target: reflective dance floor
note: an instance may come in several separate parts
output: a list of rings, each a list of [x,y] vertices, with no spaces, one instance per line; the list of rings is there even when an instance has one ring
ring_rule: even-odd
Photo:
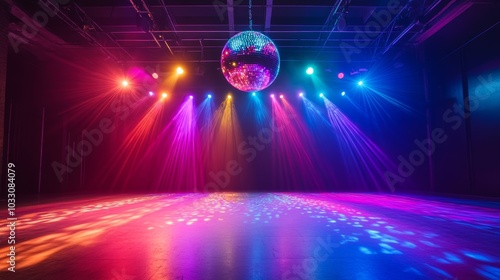
[[[500,202],[416,196],[340,193],[222,193],[218,194],[178,194],[126,195],[53,199],[20,207],[17,211],[15,273],[7,271],[6,255],[10,248],[4,238],[0,248],[2,257],[0,279],[89,279],[93,280],[158,279],[186,280],[191,279],[313,280],[352,279],[500,279]],[[1,236],[7,236],[9,229],[5,226],[0,229]]]

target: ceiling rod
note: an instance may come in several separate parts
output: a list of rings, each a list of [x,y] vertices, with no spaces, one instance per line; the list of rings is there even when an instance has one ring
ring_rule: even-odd
[[[143,14],[147,14],[150,21],[151,20],[152,25],[147,32],[151,35],[158,46],[159,48],[163,48],[162,47],[158,40],[152,31],[157,28],[156,23],[154,17],[144,0],[141,0],[144,11],[140,9],[139,8],[135,3],[134,0],[129,0],[131,4],[142,19],[143,15]],[[174,54],[172,50],[166,41],[165,41],[162,35],[160,35],[160,38],[163,38],[163,40],[166,46],[170,53],[174,56]]]

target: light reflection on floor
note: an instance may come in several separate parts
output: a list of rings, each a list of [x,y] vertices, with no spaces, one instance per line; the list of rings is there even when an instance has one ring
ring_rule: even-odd
[[[368,194],[331,194],[268,193],[254,194],[222,193],[218,194],[178,194],[121,196],[80,200],[65,200],[18,209],[16,279],[282,279],[500,279],[500,203],[403,196]],[[0,264],[0,279],[11,279],[12,273],[5,278],[7,263],[3,260]],[[331,252],[323,243],[330,239],[338,245]],[[317,249],[327,253],[324,259],[317,259]],[[1,227],[0,234],[8,234],[6,227]],[[0,252],[8,252],[4,242]]]

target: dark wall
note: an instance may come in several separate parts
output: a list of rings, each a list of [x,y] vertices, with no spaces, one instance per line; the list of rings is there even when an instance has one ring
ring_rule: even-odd
[[[449,48],[447,52],[435,52],[432,47],[428,46],[427,68],[430,84],[430,97],[433,112],[432,127],[442,127],[446,132],[447,140],[438,146],[432,160],[435,187],[438,192],[454,193],[476,195],[499,196],[500,192],[500,86],[499,82],[500,76],[500,43],[498,39],[500,32],[500,26],[498,24],[477,37],[473,37],[461,47]]]
[[[6,118],[5,127],[5,156],[6,162],[14,164],[16,173],[16,193],[35,192],[38,186],[40,143],[41,136],[42,110],[42,106],[43,94],[40,90],[37,77],[41,74],[38,70],[37,59],[28,53],[18,55],[11,53],[8,58],[8,65],[6,91]]]
[[[27,52],[9,55],[9,72],[7,90],[8,119],[12,126],[7,135],[9,160],[19,166],[19,192],[36,193],[38,188],[42,117],[44,109],[44,136],[41,172],[41,193],[49,193],[139,191],[191,191],[183,185],[157,185],[162,174],[161,169],[171,139],[167,136],[157,150],[147,154],[148,144],[142,148],[123,151],[119,149],[129,133],[137,124],[153,101],[143,102],[144,106],[130,111],[130,115],[122,121],[122,113],[113,111],[111,103],[124,97],[116,92],[117,78],[125,72],[121,67],[98,56],[80,55],[36,58]],[[414,147],[414,137],[425,137],[424,97],[420,81],[421,76],[414,52],[404,52],[396,61],[393,57],[385,58],[366,75],[349,77],[339,82],[334,73],[324,71],[322,67],[317,67],[318,77],[325,84],[322,89],[359,131],[359,144],[368,139],[381,150],[384,158],[375,159],[371,146],[362,144],[373,163],[364,159],[363,153],[357,154],[349,161],[344,161],[342,155],[353,153],[352,147],[341,146],[338,141],[342,136],[316,120],[308,119],[306,109],[294,90],[302,89],[319,110],[323,117],[327,119],[323,101],[316,95],[320,90],[314,86],[310,77],[303,74],[303,65],[283,64],[279,80],[261,96],[267,111],[271,112],[271,102],[268,95],[271,91],[284,93],[304,125],[305,133],[299,134],[297,145],[306,149],[305,153],[317,156],[310,173],[298,171],[290,174],[303,181],[293,181],[283,174],[280,166],[273,165],[273,147],[267,146],[245,170],[245,176],[233,179],[234,184],[223,190],[230,191],[278,191],[282,190],[313,191],[389,191],[384,175],[385,171],[397,172],[398,156],[408,154]],[[179,93],[193,92],[198,107],[208,91],[214,92],[215,104],[217,108],[229,90],[235,94],[235,104],[244,139],[258,134],[260,127],[256,125],[254,112],[249,106],[250,100],[248,94],[235,92],[215,68],[204,76],[187,75],[176,87]],[[62,163],[57,168],[65,168],[68,152],[81,142],[83,132],[95,129],[103,118],[115,119],[116,129],[105,137],[101,143],[93,148],[93,152],[69,169],[62,172],[62,181],[54,169],[54,162]],[[396,191],[416,190],[428,185],[428,167],[426,162],[410,177],[395,186]],[[185,94],[179,94],[167,104],[157,125],[159,130],[166,126],[174,116],[185,98]],[[160,131],[154,129],[146,139],[150,144],[157,140]],[[139,157],[136,161],[120,161],[130,153]],[[365,79],[366,88],[361,90],[356,85],[356,80]],[[316,189],[310,188],[309,180],[317,180]],[[348,91],[348,97],[340,97],[340,90]],[[396,99],[400,104],[388,102]],[[299,161],[298,156],[290,159]]]
[[[75,168],[70,177],[65,171],[64,180],[60,181],[55,175],[52,165],[53,160],[63,161],[66,155],[66,147],[76,142],[79,138],[83,129],[94,123],[84,123],[89,120],[81,117],[83,113],[77,109],[79,104],[85,101],[85,96],[92,97],[93,89],[85,89],[91,71],[82,69],[92,69],[101,58],[96,58],[92,60],[44,56],[40,57],[32,54],[23,48],[19,53],[10,52],[8,58],[6,97],[5,148],[5,161],[16,164],[16,192],[23,193],[38,193],[40,187],[41,193],[52,192],[67,192],[82,191],[83,185],[80,181],[82,168]],[[95,112],[91,106],[87,112],[88,117]],[[72,113],[79,113],[80,117],[72,117]]]

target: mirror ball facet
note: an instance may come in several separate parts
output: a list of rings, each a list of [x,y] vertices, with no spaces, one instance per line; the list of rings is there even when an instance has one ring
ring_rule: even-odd
[[[237,34],[230,38],[223,49],[221,57],[221,67],[223,75],[230,84],[239,90],[247,92],[258,91],[265,89],[273,83],[279,73],[280,63],[279,53],[276,46],[271,39],[259,32],[251,31],[246,31]]]

